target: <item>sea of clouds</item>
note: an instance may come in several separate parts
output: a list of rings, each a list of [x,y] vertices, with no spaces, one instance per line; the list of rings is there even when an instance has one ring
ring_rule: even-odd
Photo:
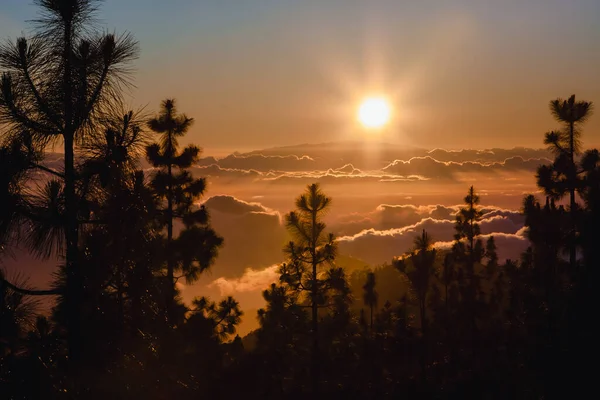
[[[317,182],[332,199],[332,205],[325,218],[329,231],[335,234],[339,249],[341,264],[348,268],[382,265],[409,250],[415,237],[424,229],[435,239],[437,248],[448,248],[453,240],[455,216],[470,185],[480,194],[483,214],[481,225],[483,239],[494,235],[501,259],[516,259],[527,246],[520,209],[523,196],[528,193],[536,193],[535,172],[539,165],[548,163],[551,156],[544,150],[523,148],[475,150],[418,149],[386,144],[367,149],[360,143],[345,142],[275,148],[245,153],[234,153],[222,158],[206,156],[193,166],[193,175],[207,178],[208,188],[206,195],[200,202],[209,210],[212,226],[226,241],[213,268],[195,284],[179,286],[186,300],[202,295],[216,297],[234,295],[247,312],[242,333],[256,326],[255,310],[263,305],[261,293],[270,284],[278,279],[277,268],[285,260],[282,248],[290,239],[285,227],[285,214],[293,209],[295,198],[305,190],[306,185]],[[5,267],[19,270],[30,276],[37,287],[45,286],[58,262],[40,262],[18,251],[14,259],[4,259]],[[50,165],[60,166],[60,155],[47,160]],[[143,163],[141,167],[151,173],[153,168]]]

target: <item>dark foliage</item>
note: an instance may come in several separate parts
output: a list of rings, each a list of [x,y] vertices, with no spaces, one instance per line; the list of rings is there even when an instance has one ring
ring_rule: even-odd
[[[149,128],[160,135],[160,142],[146,147],[146,158],[156,169],[150,185],[159,207],[156,220],[160,228],[166,228],[166,236],[163,243],[166,264],[165,301],[169,311],[168,316],[172,324],[176,324],[175,310],[176,284],[179,278],[184,278],[188,284],[196,281],[201,273],[211,266],[224,240],[210,227],[208,211],[203,206],[195,207],[194,202],[198,201],[204,193],[206,186],[204,178],[194,178],[188,169],[200,158],[200,149],[192,144],[179,152],[177,138],[183,136],[193,123],[193,119],[177,113],[175,100],[169,99],[162,102],[160,113],[148,121]],[[176,238],[174,231],[175,220],[181,220],[185,227]],[[176,277],[176,272],[182,273]]]

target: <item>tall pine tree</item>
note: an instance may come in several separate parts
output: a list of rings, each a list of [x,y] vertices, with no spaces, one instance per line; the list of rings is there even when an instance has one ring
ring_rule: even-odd
[[[335,243],[333,234],[325,233],[326,224],[321,219],[331,203],[331,199],[322,192],[318,184],[313,184],[308,186],[304,194],[296,199],[296,210],[289,213],[286,217],[286,226],[295,239],[286,246],[290,262],[282,268],[282,275],[281,280],[291,285],[298,290],[308,292],[308,299],[311,310],[312,338],[313,343],[312,348],[311,373],[312,389],[315,394],[319,391],[320,369],[319,323],[318,308],[325,305],[327,291],[337,284],[329,278],[331,274],[320,275],[323,264],[332,263],[335,258],[337,247]]]
[[[191,283],[198,279],[200,274],[211,266],[224,240],[210,227],[208,211],[203,206],[197,207],[193,206],[204,194],[206,187],[206,179],[193,177],[189,169],[199,159],[201,150],[198,146],[190,145],[180,151],[178,139],[186,134],[193,123],[193,119],[177,112],[175,100],[167,99],[162,102],[160,113],[148,122],[150,129],[160,135],[160,142],[147,146],[146,155],[149,162],[157,169],[152,179],[151,185],[156,197],[162,204],[159,223],[166,229],[165,252],[166,268],[165,297],[168,316],[171,325],[177,325],[176,301],[177,295],[176,286],[177,280],[184,277],[187,283]],[[174,232],[174,223],[178,219],[185,226],[176,238]],[[178,271],[182,275],[175,275]]]

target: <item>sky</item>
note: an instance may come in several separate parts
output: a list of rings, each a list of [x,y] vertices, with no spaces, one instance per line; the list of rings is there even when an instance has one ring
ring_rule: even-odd
[[[600,30],[596,29],[600,13],[600,2],[593,0],[454,0],[427,0],[408,2],[389,0],[277,0],[197,1],[105,0],[98,15],[102,28],[133,33],[140,43],[141,55],[136,64],[135,88],[127,99],[132,107],[155,111],[163,98],[174,97],[179,101],[180,109],[197,120],[187,140],[202,145],[210,156],[276,146],[348,140],[382,141],[420,147],[477,148],[517,146],[542,147],[543,133],[556,127],[546,107],[550,99],[577,94],[580,98],[593,101],[600,98]],[[356,109],[363,98],[375,93],[391,100],[394,120],[387,128],[375,134],[367,132],[356,122]],[[0,37],[14,37],[30,28],[24,21],[35,18],[36,10],[31,1],[3,0],[0,10]],[[600,118],[591,118],[585,143],[596,144]]]
[[[517,259],[527,244],[520,208],[525,194],[539,194],[534,177],[538,165],[550,163],[551,154],[542,149],[544,132],[558,128],[548,109],[549,100],[575,94],[581,99],[600,102],[600,29],[600,4],[599,0],[408,1],[386,0],[200,0],[106,0],[98,15],[100,27],[112,31],[133,33],[140,43],[140,58],[136,61],[135,87],[126,96],[131,107],[154,113],[164,98],[177,98],[179,109],[197,121],[181,144],[193,143],[204,147],[203,158],[191,169],[194,176],[207,178],[209,188],[201,201],[209,210],[213,228],[226,239],[213,268],[195,284],[178,284],[186,301],[200,295],[219,296],[234,295],[246,312],[240,334],[257,327],[256,310],[264,304],[260,292],[278,278],[277,267],[285,259],[281,249],[289,238],[283,220],[307,185],[316,181],[333,200],[325,221],[339,244],[339,264],[348,270],[378,266],[407,251],[415,235],[426,229],[441,249],[452,241],[454,217],[470,185],[474,185],[484,207],[483,234],[495,236],[501,258]],[[0,38],[16,37],[30,28],[24,21],[36,18],[36,7],[24,0],[3,0],[0,9]],[[27,275],[37,288],[47,287],[58,260],[40,262],[19,249],[14,257],[0,259],[0,266]],[[386,97],[391,106],[392,121],[381,130],[366,130],[356,119],[357,109],[364,98],[375,95]],[[584,126],[584,146],[600,145],[600,116],[593,116]],[[48,164],[60,169],[61,155],[49,154]]]

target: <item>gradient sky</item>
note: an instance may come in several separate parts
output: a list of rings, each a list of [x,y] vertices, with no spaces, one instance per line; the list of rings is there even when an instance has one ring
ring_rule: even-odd
[[[106,0],[99,15],[106,29],[132,32],[140,42],[141,50],[130,105],[155,110],[163,97],[177,97],[181,109],[198,120],[187,141],[201,144],[209,155],[275,146],[342,140],[379,140],[426,147],[474,148],[528,146],[541,148],[543,133],[556,127],[546,107],[549,99],[576,94],[583,99],[600,102],[600,28],[600,3],[596,0],[432,0],[410,1],[384,0],[200,0]],[[394,104],[394,123],[379,134],[365,133],[355,121],[355,110],[362,97],[372,94],[385,94]],[[24,21],[35,17],[36,10],[29,0],[3,0],[0,9],[0,37],[14,37],[30,27]],[[600,115],[590,120],[584,139],[585,144],[599,144]]]

